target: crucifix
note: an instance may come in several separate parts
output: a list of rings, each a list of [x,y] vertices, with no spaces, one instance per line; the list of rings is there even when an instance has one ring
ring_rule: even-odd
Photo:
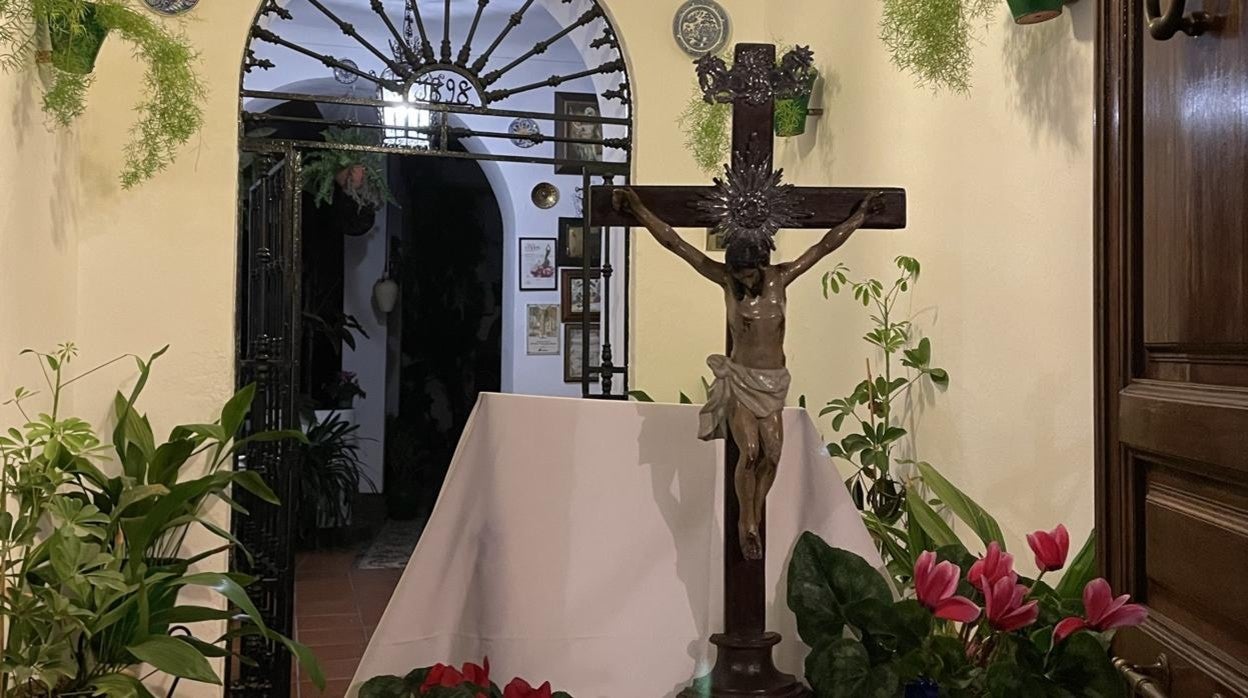
[[[594,186],[591,191],[591,216],[596,226],[645,226],[663,246],[684,259],[700,274],[724,287],[728,315],[727,354],[707,359],[716,377],[703,411],[700,438],[725,438],[724,537],[724,632],[711,637],[719,652],[711,677],[711,697],[795,697],[811,695],[799,680],[776,669],[771,650],[782,639],[765,628],[765,498],[775,476],[783,441],[781,412],[790,384],[783,351],[786,286],[838,247],[858,228],[894,229],[906,226],[906,193],[900,189],[797,187],[783,183],[773,161],[774,102],[791,94],[813,61],[809,49],[799,47],[777,62],[775,45],[739,44],[731,70],[719,57],[707,56],[697,62],[699,82],[707,102],[732,103],[732,163],[711,187],[647,186],[630,187]],[[822,239],[793,262],[772,264],[773,237],[780,228],[829,229]],[[679,237],[672,227],[712,227],[723,234],[726,245],[725,263],[716,262]]]

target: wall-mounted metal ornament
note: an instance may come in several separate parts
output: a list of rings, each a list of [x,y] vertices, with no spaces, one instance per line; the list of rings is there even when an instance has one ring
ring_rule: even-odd
[[[697,57],[716,53],[722,50],[729,40],[731,27],[728,13],[714,0],[687,0],[677,12],[673,24],[673,33],[677,43],[687,54]]]
[[[535,206],[544,210],[550,209],[557,205],[560,199],[560,193],[558,188],[554,185],[548,182],[542,182],[535,186],[531,193],[531,198]]]
[[[542,135],[538,122],[533,119],[525,117],[513,119],[509,127],[509,133],[513,136],[511,142],[517,147],[526,149],[534,146],[538,144],[538,140],[530,137]]]
[[[740,244],[769,251],[775,249],[774,237],[780,229],[797,225],[800,221],[811,217],[811,213],[802,209],[794,185],[783,182],[783,170],[774,170],[769,161],[769,153],[756,139],[752,139],[745,152],[739,150],[733,154],[731,166],[725,166],[725,177],[714,177],[714,186],[696,205],[697,209],[717,217],[719,221],[711,232],[721,237],[725,247]]]
[[[145,5],[153,11],[163,15],[172,16],[181,15],[189,11],[199,4],[199,0],[144,0]]]
[[[353,84],[359,79],[359,75],[344,67],[346,66],[352,69],[358,69],[358,66],[352,59],[338,59],[342,65],[333,67],[333,73],[335,80],[342,84]]]

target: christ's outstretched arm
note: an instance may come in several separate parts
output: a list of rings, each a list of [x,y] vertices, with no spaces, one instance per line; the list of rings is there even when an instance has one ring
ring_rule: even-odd
[[[676,233],[672,227],[660,219],[641,202],[636,192],[629,188],[621,188],[613,191],[613,204],[616,210],[632,212],[662,246],[671,251],[684,260],[704,277],[720,285],[725,283],[726,269],[723,264],[715,261],[687,242]]]
[[[876,192],[869,195],[862,200],[848,219],[830,230],[823,238],[791,263],[778,265],[781,278],[784,284],[788,285],[846,242],[852,234],[861,228],[869,214],[878,212],[883,209],[884,201],[882,193]]]

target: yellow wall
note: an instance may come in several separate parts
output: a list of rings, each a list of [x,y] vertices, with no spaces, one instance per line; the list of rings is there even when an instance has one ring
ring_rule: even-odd
[[[734,41],[782,40],[812,44],[831,86],[813,134],[781,146],[779,162],[796,183],[906,186],[910,195],[910,228],[904,232],[864,232],[838,256],[864,275],[888,275],[895,255],[913,254],[925,264],[913,306],[954,384],[926,410],[917,434],[920,456],[935,463],[998,513],[1015,548],[1024,532],[1064,519],[1079,538],[1091,524],[1091,248],[1092,2],[1074,4],[1067,18],[1025,30],[1006,23],[1004,8],[976,52],[975,84],[970,97],[933,96],[893,69],[876,35],[879,4],[854,0],[724,0],[735,21]],[[205,128],[170,170],[132,192],[115,183],[142,69],[119,42],[107,42],[87,112],[72,133],[49,135],[42,128],[26,76],[0,78],[1,115],[0,133],[0,377],[10,384],[13,349],[72,337],[95,357],[174,345],[159,365],[145,402],[160,431],[174,423],[208,418],[231,391],[235,252],[235,187],[238,66],[257,0],[214,0],[200,4],[185,28],[203,55],[201,70],[210,94]],[[699,395],[704,355],[722,348],[721,295],[646,238],[639,237],[634,258],[633,384],[658,396]],[[670,39],[670,21],[679,0],[607,0],[630,56],[637,105],[636,182],[691,184],[706,180],[683,150],[675,121],[691,91],[690,63]],[[822,301],[816,273],[792,288],[789,351],[795,379],[793,395],[806,394],[814,405],[847,392],[861,376],[865,317],[847,300]],[[85,384],[77,395],[85,416],[99,420],[114,383]],[[790,257],[811,239],[809,233],[785,233],[780,255]]]

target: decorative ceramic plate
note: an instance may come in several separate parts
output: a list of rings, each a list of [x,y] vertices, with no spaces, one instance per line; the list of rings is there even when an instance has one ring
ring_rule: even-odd
[[[541,135],[540,126],[536,121],[530,118],[517,118],[511,122],[508,132],[514,136],[534,136]],[[520,137],[512,137],[511,142],[517,147],[526,149],[539,144],[535,141]]]
[[[542,182],[535,186],[531,193],[531,198],[534,205],[541,209],[546,210],[550,209],[557,205],[560,199],[560,192],[556,186],[548,182]]]
[[[359,79],[358,75],[340,67],[333,67],[333,73],[334,77],[339,83],[346,84],[353,84]],[[342,63],[358,69],[358,65],[350,59],[337,59]]]
[[[727,12],[714,0],[688,0],[678,10],[674,20],[673,32],[678,45],[691,56],[699,57],[721,51],[728,42],[730,31],[730,21]]]
[[[200,0],[143,0],[148,8],[163,15],[174,16],[188,12],[198,4]]]

